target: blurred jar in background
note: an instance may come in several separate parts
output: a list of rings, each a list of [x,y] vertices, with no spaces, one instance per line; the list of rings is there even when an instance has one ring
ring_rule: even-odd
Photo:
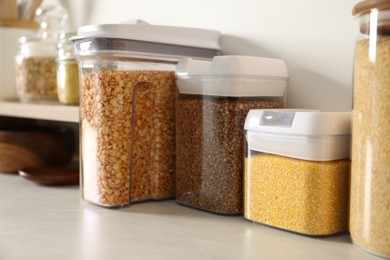
[[[69,39],[76,34],[74,33],[61,33],[59,37],[57,48],[57,92],[59,101],[64,104],[76,105],[79,104],[79,86],[78,65],[74,55],[73,44]]]
[[[58,36],[63,29],[68,16],[66,9],[60,5],[42,5],[36,12],[37,16],[36,19],[40,25],[40,30],[36,33],[25,36],[20,39],[20,50],[16,57],[15,75],[16,79],[15,83],[18,96],[21,102],[34,102],[57,101],[56,58],[56,48]]]

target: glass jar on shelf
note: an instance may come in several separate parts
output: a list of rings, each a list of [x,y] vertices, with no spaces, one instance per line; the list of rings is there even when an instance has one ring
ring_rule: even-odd
[[[54,6],[43,6],[37,10],[37,20],[40,24],[40,30],[36,33],[25,36],[20,38],[20,49],[15,58],[15,82],[17,94],[21,102],[34,102],[57,101],[56,59],[56,47],[58,35],[63,29],[64,22],[67,18],[67,10],[59,4]]]
[[[60,103],[72,105],[72,104],[77,105],[79,102],[79,87],[78,64],[75,58],[74,54],[73,43],[69,39],[76,34],[74,33],[60,33],[57,48],[57,91],[58,99]]]

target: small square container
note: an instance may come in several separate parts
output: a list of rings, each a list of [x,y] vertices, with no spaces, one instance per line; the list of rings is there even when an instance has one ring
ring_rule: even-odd
[[[347,230],[350,171],[351,112],[332,112],[281,110],[251,110],[248,114],[245,124],[247,147],[245,162],[244,191],[244,217],[249,220],[275,227],[307,235],[320,236],[334,234]]]
[[[180,57],[195,57],[201,59],[210,59],[219,53],[219,32],[210,30],[152,25],[137,22],[132,24],[113,24],[93,25],[79,28],[78,35],[73,38],[76,58],[79,64],[80,73],[81,145],[81,181],[82,197],[89,202],[106,207],[120,207],[138,201],[166,199],[175,197],[175,100],[177,93],[175,74],[176,65]]]
[[[286,91],[288,80],[287,69],[283,60],[258,57],[240,56],[217,56],[211,61],[199,61],[192,59],[181,59],[176,70],[179,92],[177,100],[176,148],[176,199],[178,203],[216,213],[229,215],[242,214],[243,206],[243,164],[244,136],[243,129],[246,116],[250,109],[261,108],[283,108],[285,104]]]

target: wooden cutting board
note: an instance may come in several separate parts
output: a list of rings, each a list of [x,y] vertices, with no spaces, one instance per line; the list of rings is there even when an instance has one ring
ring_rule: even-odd
[[[61,131],[0,131],[0,172],[5,173],[18,173],[18,169],[45,166],[62,166],[68,164],[74,152],[75,140],[73,133],[67,130]]]

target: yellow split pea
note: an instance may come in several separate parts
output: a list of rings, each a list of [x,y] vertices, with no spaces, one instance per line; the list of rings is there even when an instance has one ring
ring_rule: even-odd
[[[322,162],[297,159],[268,154],[255,154],[246,159],[245,172],[245,197],[244,214],[247,219],[264,224],[308,235],[329,235],[347,230],[348,216],[348,198],[350,163],[349,159]]]

